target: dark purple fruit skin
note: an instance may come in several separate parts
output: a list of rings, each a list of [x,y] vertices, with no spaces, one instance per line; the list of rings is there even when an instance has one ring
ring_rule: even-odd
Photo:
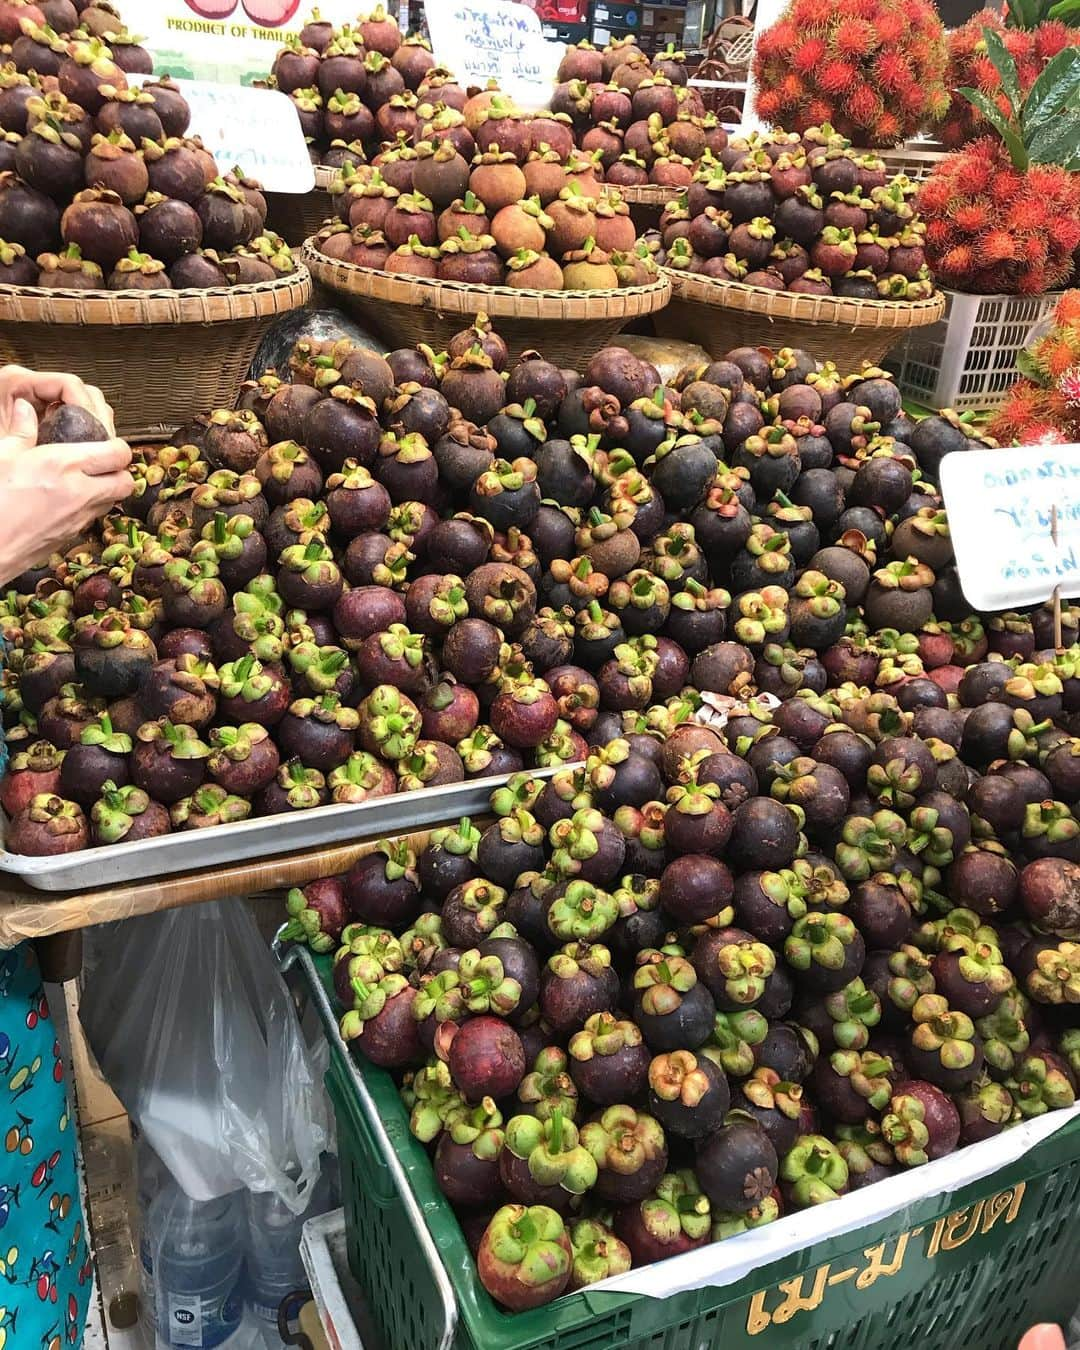
[[[111,780],[118,787],[125,786],[130,778],[127,755],[110,752],[102,747],[77,744],[66,752],[60,771],[59,792],[63,797],[77,802],[87,810],[99,799],[104,782]]]
[[[154,742],[136,742],[131,755],[131,777],[133,782],[155,800],[165,805],[171,805],[194,792],[202,783],[204,775],[204,760],[181,760],[172,758],[167,743]]]
[[[706,1138],[698,1147],[695,1168],[701,1186],[715,1209],[744,1213],[755,1207],[772,1191],[778,1173],[778,1161],[775,1149],[762,1128],[755,1122],[735,1120]]]
[[[517,981],[521,988],[518,1011],[508,1019],[513,1024],[529,1013],[537,1002],[539,991],[540,972],[535,952],[528,943],[518,938],[492,938],[480,944],[479,949],[482,956],[496,956],[502,964],[505,975]]]
[[[500,1100],[514,1092],[524,1075],[526,1067],[523,1045],[515,1030],[499,1018],[490,1016],[479,1016],[469,1020],[458,1030],[450,1046],[449,1063],[454,1082],[469,1102],[478,1102],[488,1095]]]
[[[424,897],[442,902],[456,886],[462,885],[479,874],[479,869],[467,855],[456,855],[436,845],[429,845],[418,857],[418,872]]]
[[[777,870],[789,866],[798,845],[798,832],[793,815],[782,804],[766,798],[754,798],[735,809],[733,830],[728,846],[728,856],[739,868]]]
[[[661,877],[661,902],[667,912],[680,923],[690,924],[702,922],[720,913],[731,901],[735,884],[726,865],[709,856],[700,854],[689,854],[669,862]]]
[[[660,1015],[646,1013],[642,1003],[642,995],[637,996],[634,1003],[633,1018],[640,1028],[649,1048],[656,1053],[687,1048],[696,1049],[704,1043],[713,1026],[716,1009],[713,999],[705,985],[699,982],[683,995],[679,1006],[672,1012]]]
[[[589,1016],[595,1013],[614,1010],[619,1000],[619,982],[616,972],[609,967],[596,976],[581,969],[569,978],[562,978],[545,969],[542,974],[539,1000],[542,1016],[556,1033],[565,1034],[582,1026]]]
[[[635,1266],[644,1265],[698,1249],[708,1242],[708,1236],[704,1234],[699,1238],[692,1238],[682,1231],[669,1240],[663,1240],[650,1232],[643,1217],[640,1204],[633,1204],[619,1209],[615,1215],[613,1229],[616,1235],[629,1249]]]
[[[485,1159],[477,1158],[469,1144],[456,1144],[447,1132],[443,1132],[436,1150],[433,1165],[438,1186],[454,1206],[469,1210],[484,1209],[498,1203],[503,1193],[503,1185],[500,1175],[499,1158]]]
[[[635,1046],[625,1046],[610,1056],[595,1055],[591,1060],[579,1060],[571,1056],[569,1063],[571,1076],[579,1092],[596,1106],[604,1107],[635,1099],[646,1089],[651,1055],[643,1043]]]
[[[608,1168],[600,1168],[594,1192],[597,1196],[613,1204],[626,1205],[640,1202],[654,1189],[664,1175],[667,1165],[667,1149],[663,1148],[653,1159],[646,1159],[635,1173],[619,1174]]]
[[[695,1140],[701,1139],[720,1128],[730,1105],[731,1095],[727,1078],[723,1071],[710,1060],[699,1056],[696,1067],[709,1079],[709,1090],[692,1108],[679,1101],[666,1101],[650,1091],[648,1099],[648,1111],[658,1119],[665,1130],[684,1139]]]
[[[753,1048],[755,1066],[772,1068],[782,1081],[803,1083],[813,1069],[814,1059],[811,1045],[802,1029],[791,1023],[773,1023],[764,1040]]]
[[[858,885],[853,892],[847,912],[856,924],[870,948],[895,949],[908,940],[914,923],[911,908],[898,887],[882,885],[875,876]]]
[[[526,1205],[544,1205],[565,1216],[569,1214],[573,1198],[569,1192],[559,1185],[541,1185],[532,1177],[527,1158],[519,1158],[504,1146],[499,1154],[497,1162],[499,1174],[504,1187],[513,1200]]]
[[[421,1061],[425,1055],[417,1033],[417,1024],[411,1009],[417,992],[411,985],[389,999],[378,1014],[364,1023],[363,1031],[356,1041],[357,1047],[374,1063],[384,1068],[401,1068]]]
[[[354,920],[374,925],[397,928],[407,927],[420,911],[420,897],[417,888],[406,875],[390,882],[385,875],[386,858],[381,852],[362,857],[350,870],[345,879],[346,902]]]

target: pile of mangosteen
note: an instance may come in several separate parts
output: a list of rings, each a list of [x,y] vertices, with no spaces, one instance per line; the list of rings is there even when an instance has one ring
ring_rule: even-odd
[[[316,245],[326,256],[391,273],[481,285],[504,285],[539,290],[607,290],[650,283],[659,273],[617,189],[605,187],[602,168],[594,158],[574,152],[571,132],[550,115],[525,118],[496,94],[482,93],[467,101],[458,134],[433,135],[410,148],[389,149],[370,165],[344,165],[331,188],[337,216],[316,237]],[[559,150],[550,148],[549,138],[559,141]]]
[[[239,169],[224,174],[199,138],[186,136],[191,112],[178,86],[166,77],[129,87],[128,75],[151,75],[154,64],[109,4],[72,4],[70,0],[45,0],[40,4],[6,0],[0,7],[0,41],[10,44],[10,59],[0,70],[0,284],[76,290],[156,290],[234,286],[277,280],[296,268],[289,250],[279,236],[265,230],[267,204],[259,186]]]
[[[289,892],[286,938],[330,955],[342,1036],[360,1055],[396,1075],[412,1134],[429,1148],[435,1179],[460,1221],[488,1293],[510,1311],[531,1308],[604,1278],[735,1236],[990,1138],[1013,1124],[1074,1103],[1080,1066],[1080,829],[1060,793],[1058,765],[1077,745],[1047,717],[1026,748],[1005,749],[987,724],[1017,728],[1018,708],[987,695],[987,673],[1010,665],[988,661],[969,666],[952,707],[934,682],[909,702],[849,684],[806,699],[791,693],[770,716],[751,702],[718,730],[688,721],[663,736],[645,725],[592,745],[584,766],[563,768],[547,781],[517,774],[491,795],[492,818],[382,843],[343,874]],[[747,650],[728,641],[702,656]]]
[[[799,134],[779,131],[734,137],[714,155],[707,151],[684,191],[666,206],[661,217],[659,261],[674,270],[781,291],[867,300],[921,300],[934,292],[924,253],[925,228],[913,204],[917,185],[902,174],[890,177],[880,155],[857,151],[828,125]]]

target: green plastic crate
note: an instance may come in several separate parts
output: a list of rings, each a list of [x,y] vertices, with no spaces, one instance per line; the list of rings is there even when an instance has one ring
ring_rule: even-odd
[[[386,1350],[693,1350],[1014,1350],[1023,1331],[1037,1321],[1066,1321],[1080,1299],[1080,1250],[1074,1226],[1080,1188],[1080,1118],[1072,1121],[1019,1162],[953,1194],[920,1200],[877,1224],[814,1245],[724,1287],[689,1291],[661,1300],[635,1294],[580,1291],[533,1312],[511,1315],[501,1312],[482,1288],[460,1227],[435,1183],[427,1151],[409,1134],[407,1116],[390,1074],[350,1058],[339,1038],[325,991],[330,961],[303,954],[289,958],[304,971],[333,1033],[327,1085],[337,1117],[349,1264],[364,1289]],[[444,1269],[429,1263],[434,1248]]]

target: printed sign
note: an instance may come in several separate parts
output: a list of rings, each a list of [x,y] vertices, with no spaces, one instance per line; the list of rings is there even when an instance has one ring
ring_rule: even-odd
[[[512,0],[425,0],[425,16],[436,59],[454,71],[463,82],[484,86],[493,78],[516,104],[527,111],[547,106],[565,48],[564,44],[545,41],[539,17],[533,10]]]
[[[974,609],[984,611],[1010,609],[1045,602],[1059,585],[1063,599],[1080,596],[1080,444],[978,450],[948,454],[942,462],[940,477],[963,593]],[[1052,539],[1052,508],[1056,506],[1057,544]]]
[[[291,101],[281,92],[202,81],[177,81],[191,109],[191,133],[200,136],[224,173],[237,166],[271,192],[304,193],[315,187],[315,176],[299,120]]]
[[[286,37],[299,32],[312,6],[300,0],[139,0],[130,10],[130,28],[145,38],[145,45],[155,57],[156,70],[183,78],[247,84],[266,77],[276,53]],[[358,9],[373,8],[362,0],[319,0],[320,15],[336,25],[356,22]]]

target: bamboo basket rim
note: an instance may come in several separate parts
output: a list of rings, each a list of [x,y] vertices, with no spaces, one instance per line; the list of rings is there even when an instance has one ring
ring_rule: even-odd
[[[649,183],[642,185],[628,185],[610,184],[610,190],[619,194],[627,205],[649,205],[662,207],[679,196],[686,188]]]
[[[711,278],[664,267],[660,270],[671,280],[673,298],[717,308],[732,310],[768,318],[790,320],[812,324],[832,324],[853,328],[883,328],[906,329],[924,326],[943,318],[946,305],[945,295],[939,290],[925,299],[910,301],[884,300],[868,301],[829,295],[816,296],[774,290],[719,278]]]
[[[5,285],[0,284],[0,322],[37,323],[69,327],[106,326],[119,328],[156,326],[211,325],[272,316],[306,304],[314,289],[308,269],[299,261],[291,274],[269,281],[231,287],[148,290],[92,291]]]
[[[501,286],[488,286],[416,277],[403,277],[325,257],[309,238],[299,253],[314,278],[322,284],[350,295],[447,313],[468,314],[484,313],[493,318],[546,321],[579,321],[638,317],[663,308],[671,297],[671,281],[663,275],[645,286],[620,288],[614,291],[547,291]],[[588,313],[582,313],[583,304],[588,306]]]

